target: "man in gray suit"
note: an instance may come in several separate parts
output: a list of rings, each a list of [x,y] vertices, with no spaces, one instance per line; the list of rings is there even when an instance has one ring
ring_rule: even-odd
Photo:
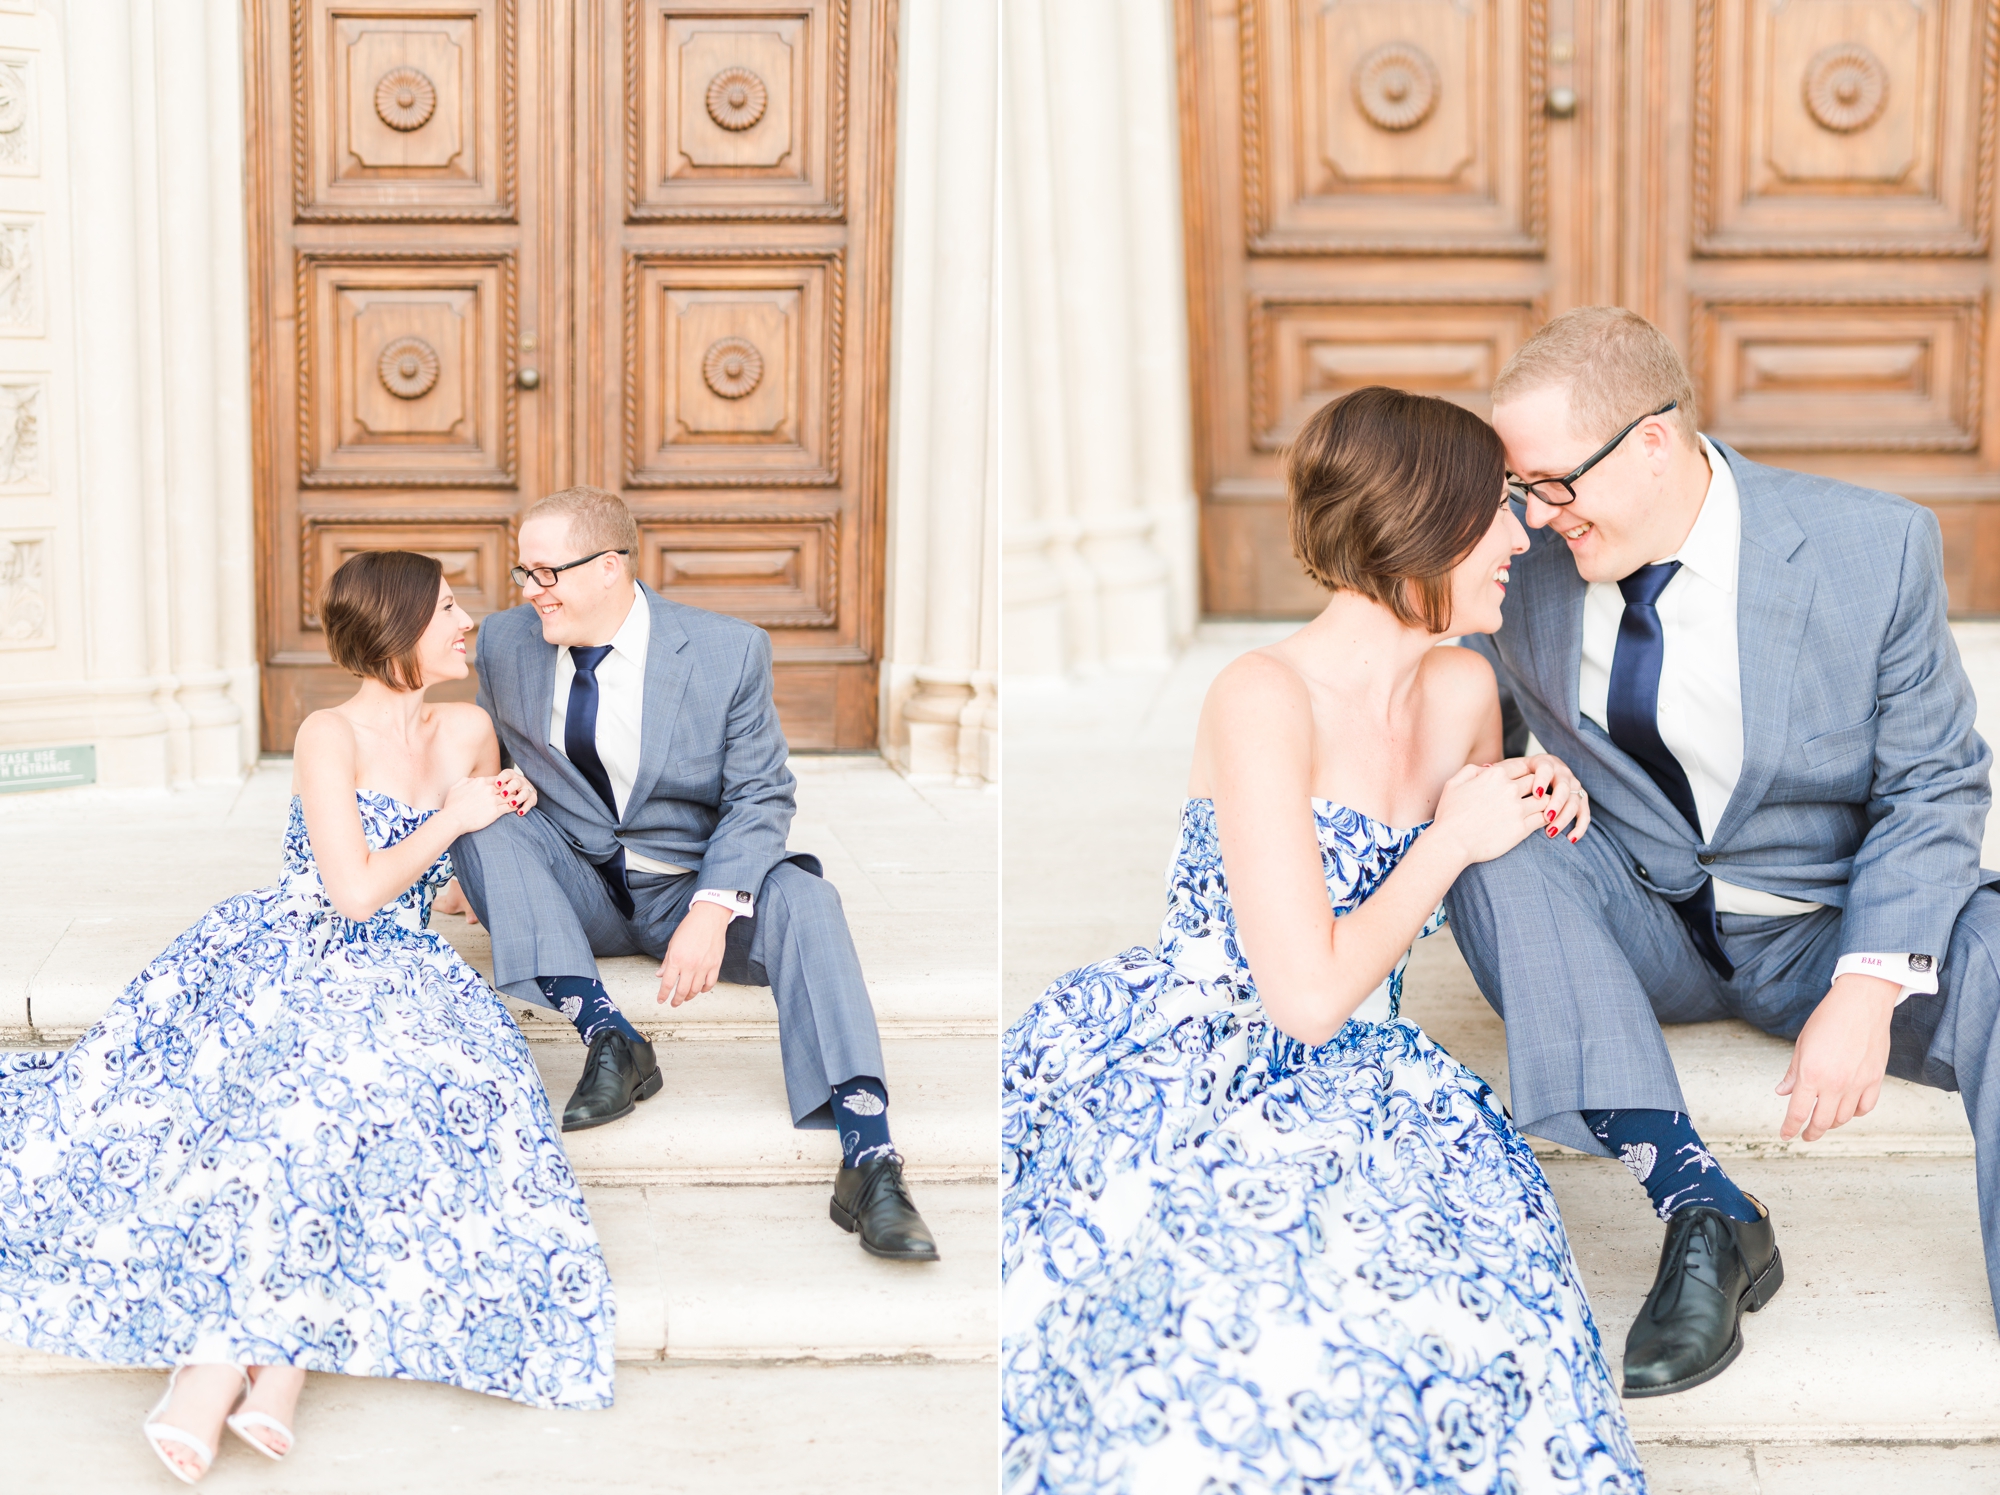
[[[493,719],[504,752],[537,789],[539,804],[455,842],[451,856],[468,900],[492,936],[496,986],[512,997],[564,1013],[589,1046],[582,1078],[562,1113],[564,1132],[615,1122],[663,1087],[652,1047],[618,1010],[598,978],[595,956],[644,953],[661,960],[657,1001],[678,1006],[712,989],[718,979],[770,987],[776,1002],[784,1076],[795,1127],[836,1127],[843,1153],[829,1214],[873,1255],[935,1261],[936,1245],[910,1198],[889,1134],[883,1060],[870,1000],[838,897],[814,857],[786,849],[795,782],[772,696],[771,641],[759,627],[665,600],[635,580],[638,532],[630,511],[615,494],[580,486],[543,498],[523,516],[513,577],[528,603],[484,620],[478,643],[479,703]]]
[[[1757,464],[1696,432],[1688,373],[1658,329],[1621,308],[1583,308],[1553,320],[1521,349],[1496,381],[1494,417],[1533,546],[1515,565],[1499,634],[1467,641],[1488,655],[1539,742],[1576,772],[1592,823],[1577,841],[1550,833],[1464,873],[1447,900],[1452,926],[1482,990],[1506,1021],[1513,1114],[1521,1129],[1627,1163],[1667,1223],[1657,1278],[1625,1346],[1625,1394],[1668,1395],[1719,1375],[1741,1349],[1740,1314],[1769,1302],[1784,1275],[1770,1214],[1727,1179],[1688,1117],[1660,1024],[1737,1017],[1794,1042],[1780,1135],[1814,1140],[1874,1108],[1885,1072],[1963,1094],[1977,1143],[1979,1198],[1990,1280],[2000,1300],[2000,899],[1979,863],[1992,755],[1974,729],[1975,702],[1947,626],[1939,528],[1931,513],[1898,497]]]

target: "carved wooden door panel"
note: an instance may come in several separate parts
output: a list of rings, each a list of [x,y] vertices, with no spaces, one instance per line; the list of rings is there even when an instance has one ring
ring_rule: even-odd
[[[668,597],[756,621],[773,635],[779,708],[795,748],[873,746],[881,617],[894,0],[625,0],[602,11],[588,97],[602,102],[586,127],[597,135],[606,167],[586,208],[589,272],[576,354],[592,393],[580,412],[580,448],[588,479],[622,491],[641,521],[641,577]]]
[[[1547,314],[1556,285],[1574,260],[1573,246],[1551,226],[1550,131],[1544,103],[1548,13],[1542,0],[1182,0],[1182,40],[1198,481],[1202,484],[1204,604],[1211,613],[1285,615],[1315,610],[1322,595],[1290,556],[1285,527],[1281,451],[1304,418],[1330,397],[1377,382],[1458,399],[1485,413],[1487,387],[1505,359]]]
[[[779,711],[795,748],[873,747],[881,614],[894,0],[247,0],[251,83],[253,320],[266,748],[287,749],[302,715],[351,691],[351,680],[328,664],[314,602],[330,571],[355,550],[392,546],[435,553],[475,617],[519,601],[506,576],[518,513],[544,493],[583,480],[621,491],[642,518],[641,576],[670,597],[758,622],[775,638]]]
[[[1205,607],[1215,614],[1300,615],[1321,599],[1290,557],[1284,529],[1281,448],[1307,414],[1338,393],[1376,381],[1450,397],[1485,414],[1490,381],[1519,342],[1547,316],[1578,304],[1629,304],[1658,323],[1690,359],[1704,427],[1762,460],[1844,476],[1932,504],[1944,521],[1954,610],[2000,610],[2000,418],[1983,386],[1991,276],[1997,8],[1988,0],[1181,0],[1183,110],[1198,481],[1202,492]]]
[[[1666,255],[1650,291],[1667,324],[1683,335],[1706,429],[1763,461],[1845,477],[1930,504],[1942,521],[1952,605],[1958,614],[2000,612],[2000,420],[1985,384],[1993,276],[1992,230],[1996,65],[2000,63],[2000,7],[1984,0],[1697,0],[1691,14],[1650,16],[1656,44],[1691,81],[1691,143],[1685,189],[1670,181],[1667,201],[1687,192],[1686,251]]]
[[[265,748],[286,750],[302,716],[351,692],[352,679],[328,664],[315,604],[327,577],[349,553],[370,548],[414,548],[440,557],[457,596],[475,617],[511,605],[512,526],[523,499],[547,490],[560,469],[565,388],[541,378],[543,339],[562,328],[562,260],[549,208],[549,171],[566,138],[559,115],[565,59],[532,0],[255,0],[248,7],[251,83],[253,312]],[[471,696],[472,682],[438,694]]]

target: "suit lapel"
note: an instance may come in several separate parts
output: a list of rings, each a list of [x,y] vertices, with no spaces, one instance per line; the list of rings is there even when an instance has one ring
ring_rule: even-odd
[[[1740,500],[1742,535],[1739,555],[1737,640],[1744,736],[1742,769],[1719,825],[1710,832],[1710,844],[1720,844],[1760,804],[1788,749],[1791,689],[1815,586],[1815,576],[1805,563],[1791,560],[1806,537],[1765,476],[1767,470],[1716,443],[1736,477]]]
[[[636,807],[646,802],[667,766],[667,756],[682,698],[692,673],[688,634],[673,617],[669,604],[641,584],[650,612],[650,637],[647,649],[639,768],[625,807],[628,820]]]
[[[1558,717],[1573,728],[1578,725],[1579,707],[1578,679],[1580,666],[1585,588],[1563,541],[1551,531],[1543,531],[1544,538],[1523,559],[1523,598],[1541,598],[1540,605],[1525,610],[1534,671],[1549,686],[1545,698],[1555,706]]]

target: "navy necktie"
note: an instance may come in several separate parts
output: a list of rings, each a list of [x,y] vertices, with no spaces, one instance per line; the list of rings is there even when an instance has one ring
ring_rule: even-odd
[[[1611,741],[1637,761],[1687,823],[1698,841],[1702,835],[1698,810],[1686,772],[1664,743],[1658,728],[1658,693],[1664,653],[1663,631],[1656,604],[1662,592],[1681,567],[1677,561],[1644,566],[1618,583],[1626,604],[1620,623],[1609,681],[1607,719]],[[1687,927],[1698,951],[1724,980],[1732,979],[1735,970],[1721,947],[1711,880],[1705,877],[1696,894],[1673,905]]]
[[[614,792],[595,743],[599,696],[596,670],[612,651],[611,645],[589,647],[575,646],[570,651],[575,668],[564,723],[564,749],[567,756],[603,802],[614,823],[619,819]],[[625,918],[633,918],[635,908],[626,880],[623,849],[620,845],[610,860],[596,866],[616,907]]]

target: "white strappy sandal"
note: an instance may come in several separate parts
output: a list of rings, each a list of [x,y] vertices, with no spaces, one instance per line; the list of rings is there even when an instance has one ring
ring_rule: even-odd
[[[151,1410],[142,1426],[142,1432],[149,1445],[171,1473],[184,1484],[194,1485],[205,1475],[214,1462],[215,1452],[205,1441],[180,1428],[154,1420],[169,1405],[179,1375],[184,1366],[177,1366],[170,1375],[168,1386]],[[197,1472],[190,1477],[168,1454],[162,1444],[167,1442],[178,1444],[197,1456],[200,1462]],[[248,1375],[239,1368],[239,1373],[243,1375],[245,1395],[251,1386]]]
[[[291,1430],[272,1416],[258,1411],[236,1412],[225,1419],[225,1426],[247,1444],[271,1460],[279,1461],[287,1456],[296,1440]],[[281,1451],[274,1449],[252,1433],[251,1429],[264,1429],[276,1434],[284,1440],[285,1448]],[[245,1378],[247,1396],[254,1386],[246,1371]]]

